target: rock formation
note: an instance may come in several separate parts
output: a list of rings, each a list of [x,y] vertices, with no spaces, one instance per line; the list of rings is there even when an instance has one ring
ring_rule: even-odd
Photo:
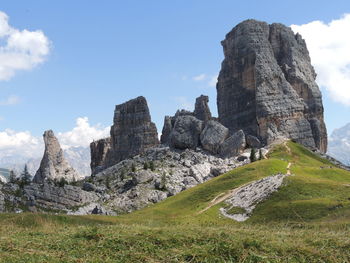
[[[92,174],[96,174],[97,172],[101,171],[110,165],[106,161],[111,159],[111,146],[112,148],[111,141],[111,137],[107,138],[101,139],[97,141],[93,141],[90,145],[91,158],[91,162],[90,166],[91,168]]]
[[[196,118],[205,122],[206,122],[213,118],[212,117],[208,104],[209,100],[208,96],[201,95],[201,96],[196,99],[195,106],[194,115]]]
[[[220,122],[234,132],[241,129],[247,134],[258,137],[265,144],[269,144],[276,139],[282,137],[289,138],[309,147],[318,149],[324,153],[327,149],[327,133],[323,118],[323,108],[321,94],[315,80],[316,75],[311,63],[305,42],[299,34],[294,34],[290,28],[280,24],[270,24],[253,20],[247,20],[236,26],[226,37],[222,42],[225,58],[218,78],[217,91],[217,103]]]
[[[174,148],[181,149],[195,149],[200,143],[200,135],[203,129],[203,122],[193,116],[189,115],[185,115],[183,116],[179,116],[177,117],[173,128],[170,134],[170,143]]]
[[[97,142],[93,142],[90,146],[91,150],[91,168],[94,173],[111,166],[123,160],[134,156],[141,153],[150,148],[158,145],[159,143],[157,130],[155,124],[151,122],[151,118],[146,99],[141,96],[119,105],[116,105],[113,124],[110,131],[111,137]]]
[[[61,148],[59,143],[52,130],[47,130],[49,131],[45,131],[43,136],[45,145],[45,149],[43,157],[41,161],[40,166],[35,175],[32,182],[38,183],[42,183],[47,180],[52,180],[57,181],[63,178],[70,182],[76,180],[83,179],[68,163],[65,159]]]
[[[203,148],[204,149],[214,154],[215,154],[219,153],[220,145],[228,138],[229,134],[229,130],[221,124],[219,122],[212,120],[210,120],[206,125],[200,136],[200,138],[201,144]]]
[[[208,104],[208,96],[202,95],[196,99],[194,112],[183,110],[177,111],[174,117],[165,116],[161,139],[162,144],[168,145],[172,148],[183,150],[186,149],[195,149],[199,147],[214,155],[219,155],[224,158],[228,158],[239,155],[245,148],[246,144],[245,135],[243,131],[237,132],[231,136],[228,128],[227,128],[212,117]]]
[[[245,135],[243,131],[239,130],[231,136],[224,141],[220,146],[220,150],[219,150],[221,157],[225,158],[238,155],[239,154],[245,150],[246,144]]]

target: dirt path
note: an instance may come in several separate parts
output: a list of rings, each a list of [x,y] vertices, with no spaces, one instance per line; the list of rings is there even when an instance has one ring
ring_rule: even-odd
[[[224,201],[233,195],[238,190],[242,187],[243,187],[249,184],[250,183],[247,183],[243,185],[238,187],[231,190],[227,193],[226,194],[222,193],[221,193],[218,195],[212,200],[210,202],[207,207],[197,213],[197,214],[201,214],[209,209],[214,206]]]

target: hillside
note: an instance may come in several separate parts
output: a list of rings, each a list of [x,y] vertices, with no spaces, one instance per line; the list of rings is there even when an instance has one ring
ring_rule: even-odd
[[[289,142],[285,145],[277,145],[266,159],[236,169],[139,211],[117,217],[99,216],[86,216],[80,217],[57,215],[25,214],[0,214],[0,251],[1,255],[0,262],[43,262],[194,262],[348,262],[350,258],[349,222],[350,216],[350,173],[340,169],[297,144]],[[257,205],[251,217],[245,222],[238,222],[221,216],[219,210],[224,204],[218,203],[210,207],[212,201],[240,186],[280,172],[286,173],[289,162],[291,175],[285,178],[283,186],[265,201]]]

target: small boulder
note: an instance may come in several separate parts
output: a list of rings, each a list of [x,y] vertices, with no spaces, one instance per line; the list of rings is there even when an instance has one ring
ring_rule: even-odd
[[[218,122],[213,120],[210,120],[206,125],[200,136],[201,144],[203,148],[213,154],[217,154],[219,152],[220,146],[228,137],[229,135],[229,130],[224,126]]]
[[[243,131],[239,130],[227,139],[223,143],[220,148],[220,154],[223,158],[227,158],[231,157],[236,156],[241,153],[245,149],[246,145],[245,135]]]

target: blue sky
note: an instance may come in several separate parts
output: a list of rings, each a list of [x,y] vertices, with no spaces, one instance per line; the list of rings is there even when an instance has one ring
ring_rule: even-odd
[[[344,1],[295,1],[231,1],[223,0],[213,1],[199,0],[101,1],[45,1],[41,0],[31,1],[2,0],[0,10],[8,15],[10,25],[19,30],[26,29],[30,31],[41,30],[50,41],[50,52],[45,61],[29,70],[18,70],[10,80],[0,81],[0,132],[6,129],[11,129],[17,132],[28,131],[34,136],[40,136],[47,128],[61,133],[74,129],[77,117],[88,117],[90,125],[94,126],[100,123],[102,128],[112,124],[114,105],[143,94],[148,100],[153,120],[161,132],[164,115],[173,115],[178,108],[194,103],[195,98],[201,94],[209,95],[211,109],[216,115],[216,90],[211,81],[218,74],[223,56],[222,48],[220,42],[233,27],[241,21],[250,18],[272,22],[301,25],[317,20],[327,23],[350,12],[350,1]],[[325,118],[329,132],[350,122],[350,107],[333,99],[322,86],[325,110]],[[1,105],[1,101],[5,102],[10,97],[14,98],[12,105]]]

